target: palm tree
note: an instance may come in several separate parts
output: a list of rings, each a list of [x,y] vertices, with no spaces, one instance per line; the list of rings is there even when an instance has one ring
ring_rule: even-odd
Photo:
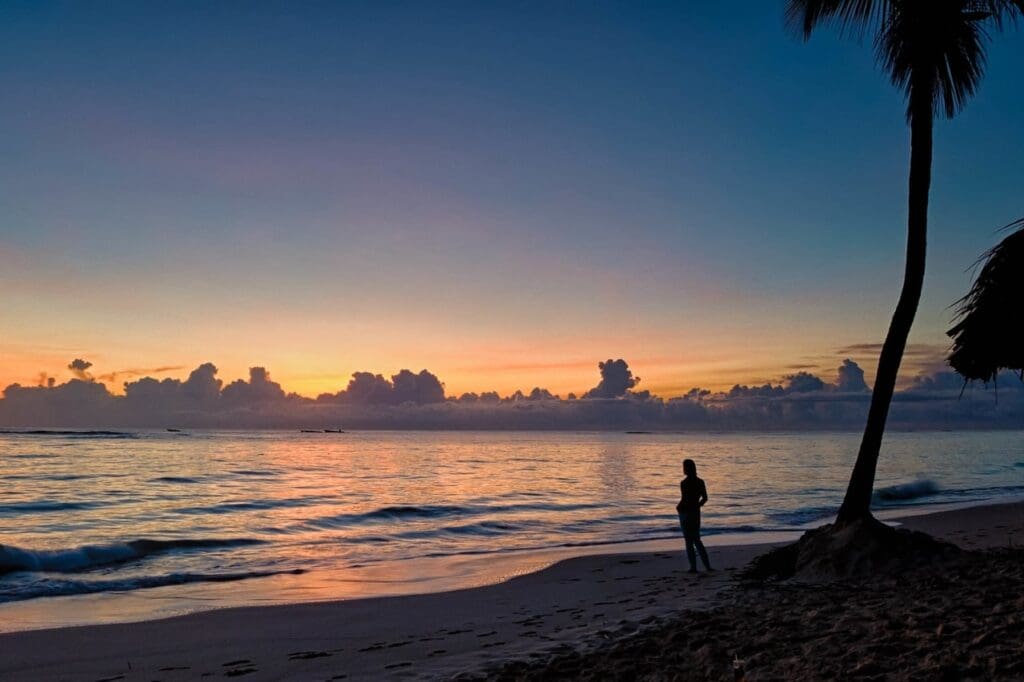
[[[968,294],[958,301],[956,324],[947,332],[953,339],[953,347],[948,359],[950,366],[968,381],[995,382],[1001,369],[1009,369],[1018,372],[1024,381],[1024,327],[1019,322],[1019,309],[1024,299],[1024,218],[1006,227],[1017,229],[981,257],[984,262]]]
[[[903,286],[879,358],[868,417],[858,455],[837,520],[840,527],[859,520],[871,519],[870,502],[882,439],[901,361],[920,299],[925,272],[928,207],[931,172],[934,116],[954,117],[975,92],[982,78],[990,29],[998,29],[1024,13],[1024,0],[787,0],[786,21],[807,40],[819,26],[834,25],[844,34],[871,35],[878,60],[893,84],[905,93],[911,140],[906,258]]]

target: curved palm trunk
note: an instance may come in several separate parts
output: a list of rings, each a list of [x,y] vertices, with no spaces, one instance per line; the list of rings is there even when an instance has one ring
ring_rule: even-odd
[[[914,87],[910,111],[911,145],[907,250],[903,287],[881,351],[868,417],[857,458],[837,520],[839,525],[870,517],[870,505],[880,448],[900,365],[921,295],[925,272],[928,206],[931,177],[933,116],[932,107],[932,84]]]

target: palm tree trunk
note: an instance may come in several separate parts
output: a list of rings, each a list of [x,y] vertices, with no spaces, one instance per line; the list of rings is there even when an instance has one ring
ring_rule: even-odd
[[[911,149],[908,207],[908,230],[905,271],[902,290],[881,351],[866,425],[857,458],[837,520],[838,525],[870,517],[870,507],[878,457],[900,365],[921,295],[925,273],[928,205],[931,177],[933,121],[932,100],[933,84],[927,83],[913,89],[910,109]]]

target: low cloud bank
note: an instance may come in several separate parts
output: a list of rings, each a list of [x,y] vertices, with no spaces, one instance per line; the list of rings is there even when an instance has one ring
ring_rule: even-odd
[[[679,398],[664,399],[636,389],[640,382],[623,359],[598,362],[599,383],[578,397],[571,393],[563,398],[541,387],[504,396],[491,392],[446,396],[443,382],[431,372],[403,370],[389,378],[369,372],[355,372],[345,389],[313,399],[285,392],[264,367],[251,367],[249,378],[224,384],[212,362],[198,366],[185,380],[147,377],[124,383],[124,395],[114,395],[88,371],[93,364],[77,358],[68,367],[74,378],[60,384],[48,377],[37,386],[8,385],[0,402],[0,425],[5,427],[266,428],[643,430],[776,430],[861,429],[871,396],[861,368],[853,360],[845,360],[831,381],[802,370],[784,377],[778,384],[737,385],[724,393],[695,388]],[[895,395],[889,423],[892,428],[1020,428],[1024,423],[1024,386],[1010,373],[998,380],[998,394],[991,387],[967,386],[953,372],[943,371],[917,377],[909,388]]]

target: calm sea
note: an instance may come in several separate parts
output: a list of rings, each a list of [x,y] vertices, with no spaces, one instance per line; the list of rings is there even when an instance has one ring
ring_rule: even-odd
[[[0,618],[4,629],[158,615],[197,608],[419,591],[470,583],[474,565],[496,566],[495,559],[558,549],[571,552],[608,544],[677,538],[675,509],[682,458],[694,457],[711,495],[704,516],[705,534],[742,534],[746,541],[828,520],[839,503],[859,440],[858,434],[680,434],[431,432],[297,433],[291,432],[146,432],[0,433]],[[1024,494],[1024,432],[924,432],[888,434],[876,488],[877,507],[896,507],[977,501]]]

